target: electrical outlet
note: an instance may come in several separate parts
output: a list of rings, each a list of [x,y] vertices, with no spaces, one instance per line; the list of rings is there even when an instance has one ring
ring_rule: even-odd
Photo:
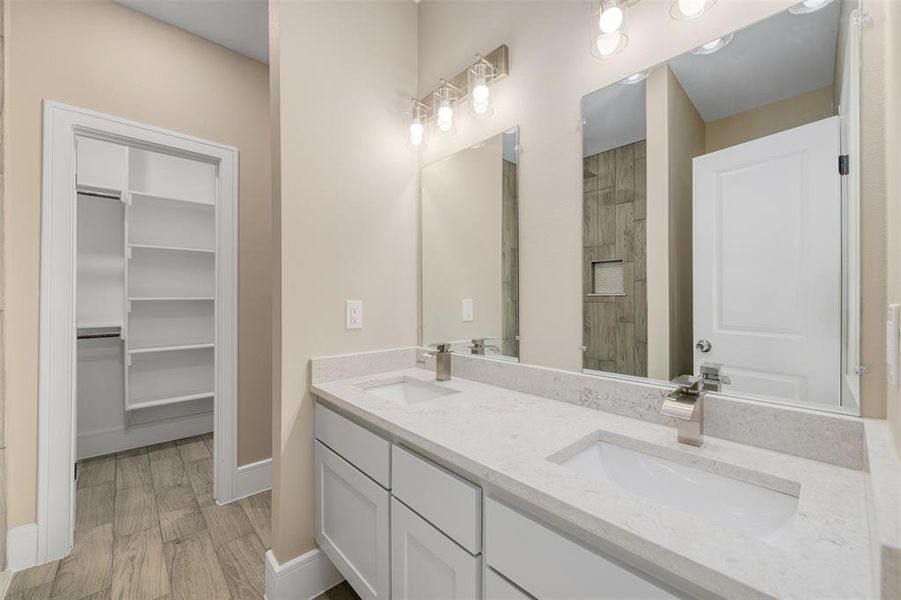
[[[359,300],[348,300],[346,303],[346,330],[363,329],[363,302]]]
[[[471,299],[462,299],[462,322],[470,322],[474,320],[474,301]]]

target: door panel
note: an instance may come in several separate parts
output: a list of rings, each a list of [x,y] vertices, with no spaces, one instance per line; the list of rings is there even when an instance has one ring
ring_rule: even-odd
[[[719,363],[732,383],[725,390],[781,400],[839,405],[841,321],[841,185],[837,164],[840,146],[839,118],[834,117],[695,158],[693,165],[693,269],[695,341],[707,340],[712,344],[708,353],[695,349],[695,372],[702,362]]]

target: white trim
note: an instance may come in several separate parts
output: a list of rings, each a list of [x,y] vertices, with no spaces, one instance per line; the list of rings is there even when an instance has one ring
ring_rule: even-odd
[[[133,448],[191,437],[213,431],[214,418],[212,410],[199,414],[186,416],[129,428],[119,427],[82,433],[78,434],[78,459],[105,455],[127,448]]]
[[[238,152],[236,148],[96,112],[45,100],[43,106],[43,136],[39,359],[38,406],[37,537],[37,564],[65,556],[72,546],[74,525],[74,481],[72,475],[76,443],[75,402],[75,182],[74,155],[76,133],[137,146],[154,148],[216,163],[219,171],[219,195],[217,207],[216,276],[216,354],[214,495],[220,504],[234,500],[237,474],[237,240]]]
[[[37,558],[38,528],[36,523],[30,523],[10,529],[7,533],[7,569],[11,571],[17,571],[29,568],[38,564]]]
[[[266,459],[238,467],[236,475],[234,488],[235,492],[235,499],[239,499],[245,497],[258,493],[271,488],[272,483],[272,458]]]
[[[283,564],[279,564],[271,550],[266,552],[265,594],[266,600],[310,600],[345,580],[321,549],[316,548]]]

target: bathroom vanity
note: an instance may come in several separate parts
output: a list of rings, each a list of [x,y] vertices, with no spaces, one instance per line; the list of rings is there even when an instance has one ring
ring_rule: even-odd
[[[823,597],[876,598],[870,534],[863,420],[708,396],[708,424],[703,447],[678,444],[673,423],[658,414],[667,388],[456,355],[452,380],[436,383],[433,370],[416,365],[416,348],[314,360],[316,521],[316,541],[362,598],[544,598]],[[841,455],[821,451],[837,444],[845,447]],[[798,418],[806,419],[806,433],[798,433]]]

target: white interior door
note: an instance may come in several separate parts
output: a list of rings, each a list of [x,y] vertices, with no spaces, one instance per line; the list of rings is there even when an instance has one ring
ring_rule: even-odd
[[[839,117],[833,117],[695,158],[693,165],[693,288],[694,294],[695,372],[704,361],[722,364],[722,373],[731,379],[730,391],[794,402],[811,402],[838,406],[840,402],[841,282],[841,197],[838,158],[840,151]],[[703,340],[709,341],[709,351],[702,352]]]

